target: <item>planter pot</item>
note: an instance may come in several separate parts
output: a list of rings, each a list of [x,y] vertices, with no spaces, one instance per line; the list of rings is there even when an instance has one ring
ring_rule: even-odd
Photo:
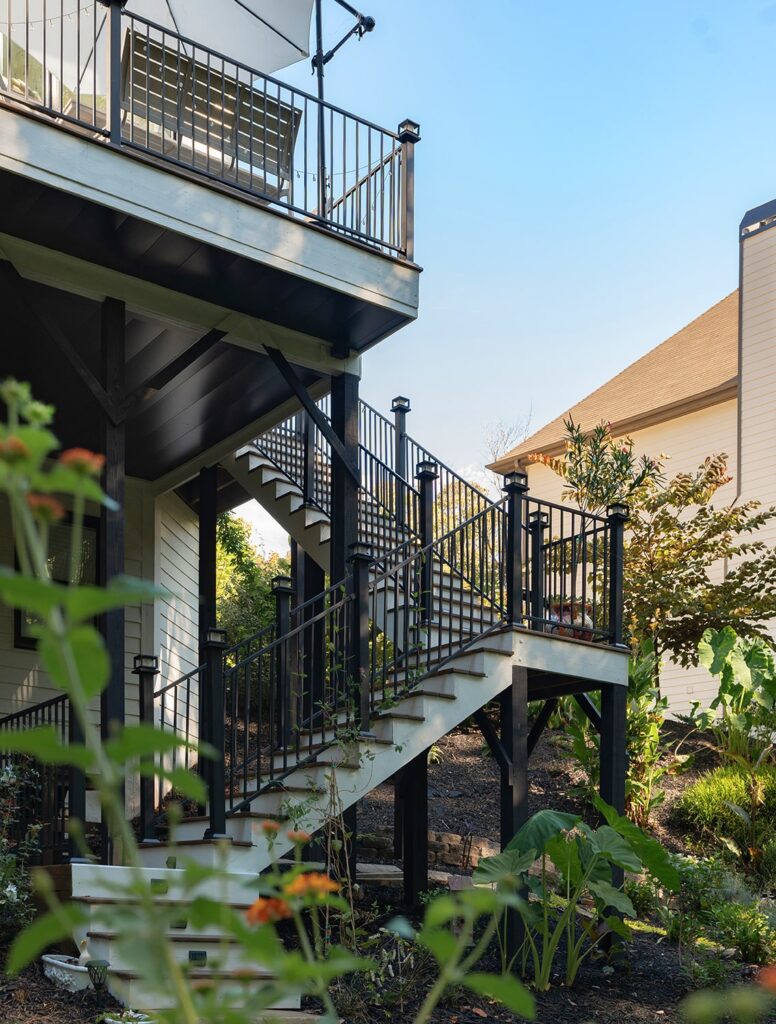
[[[71,992],[83,991],[91,986],[91,981],[86,966],[80,965],[75,957],[58,954],[51,954],[42,956],[43,971],[46,977],[67,990]]]
[[[125,1011],[117,1016],[112,1016],[108,1015],[103,1018],[104,1024],[155,1024],[152,1018],[143,1013],[130,1011]]]

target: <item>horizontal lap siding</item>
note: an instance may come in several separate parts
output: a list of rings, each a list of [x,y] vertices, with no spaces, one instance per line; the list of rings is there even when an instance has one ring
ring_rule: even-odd
[[[61,691],[53,684],[42,667],[36,651],[14,649],[13,611],[0,604],[0,717],[23,709],[59,695]],[[127,574],[140,578],[152,576],[148,570],[153,558],[153,518],[148,513],[152,499],[148,497],[146,485],[139,481],[128,478],[126,486],[125,517],[125,553]],[[152,643],[151,617],[138,605],[130,605],[125,610],[125,658],[126,712],[128,721],[136,721],[139,713],[137,687],[137,680],[133,673],[134,655]],[[0,565],[13,565],[13,547],[8,506],[4,497],[0,501]],[[99,701],[94,701],[93,706],[96,718]]]
[[[741,422],[742,449],[741,466],[741,494],[743,500],[756,499],[766,506],[776,505],[776,460],[774,453],[776,434],[776,229],[771,228],[745,240],[743,244],[742,281]],[[776,545],[776,525],[770,522],[758,535],[769,544]]]
[[[632,432],[637,452],[656,456],[662,454],[669,456],[665,465],[668,477],[695,470],[708,455],[723,452],[728,455],[731,475],[735,475],[737,452],[737,404],[734,399],[723,403]],[[707,671],[700,668],[684,669],[665,657],[661,673],[661,690],[669,698],[672,714],[682,714],[689,710],[692,701],[709,702],[717,690]],[[555,473],[542,465],[530,465],[528,469],[530,493],[534,498],[562,503],[563,482]],[[718,492],[718,504],[732,501],[735,496],[735,479]],[[723,568],[722,563],[712,570],[712,578],[722,579]]]
[[[158,653],[160,668],[160,685],[166,685],[196,668],[199,663],[199,590],[198,586],[199,532],[197,517],[187,505],[171,492],[156,499],[156,581],[168,594],[157,602]],[[190,704],[192,711],[198,709],[198,689],[195,681],[190,694]]]

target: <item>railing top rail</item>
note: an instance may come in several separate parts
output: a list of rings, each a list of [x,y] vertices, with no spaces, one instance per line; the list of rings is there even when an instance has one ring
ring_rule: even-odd
[[[497,502],[493,502],[466,520],[422,548],[413,545],[413,541],[405,541],[381,557],[380,561],[389,562],[389,567],[370,581],[370,589],[373,589],[387,578],[419,558],[431,552],[465,530],[472,528],[477,521],[490,514],[505,514],[506,498]],[[392,562],[391,557],[412,546],[412,553],[398,562]]]
[[[339,600],[330,604],[315,614],[310,616],[282,636],[277,637],[263,648],[254,652],[232,666],[226,666],[225,675],[232,675],[278,648],[282,645],[286,644],[318,622],[333,614],[353,601],[354,597],[349,593],[343,593]],[[315,602],[319,602],[335,588],[329,588],[302,606],[298,606],[294,609],[294,613],[298,613],[302,608]],[[343,584],[338,584],[339,589]]]
[[[369,459],[378,464],[378,466],[397,481],[408,490],[419,496],[420,492],[411,480],[406,480],[398,475],[395,470],[367,448],[361,443],[359,443],[360,450],[364,452]]]
[[[254,643],[260,640],[263,636],[272,632],[275,627],[274,623],[271,623],[263,627],[252,634],[231,645],[224,650],[224,657],[232,654],[240,648],[248,644]]]
[[[55,697],[10,714],[0,719],[0,729],[10,723],[28,718],[45,710],[55,705],[65,705],[69,702],[66,694],[62,694]]]
[[[154,698],[158,697],[172,689],[192,679],[200,673],[204,671],[206,665],[202,664],[184,675],[178,678],[153,693]]]
[[[290,91],[301,98],[322,106],[328,110],[359,122],[363,126],[388,136],[398,143],[398,134],[395,130],[387,129],[365,118],[350,112],[326,100],[321,101],[317,96],[280,80],[275,77],[212,48],[207,45],[168,28],[129,10],[122,10],[122,17],[128,18],[164,35],[179,41],[183,44],[206,52],[217,59],[223,61],[255,78],[260,78],[280,88]]]
[[[526,496],[527,501],[532,504],[557,511],[566,514],[581,517],[586,520],[591,520],[603,526],[608,524],[608,518],[597,513],[582,510],[569,505],[565,505],[534,497],[528,492]]]

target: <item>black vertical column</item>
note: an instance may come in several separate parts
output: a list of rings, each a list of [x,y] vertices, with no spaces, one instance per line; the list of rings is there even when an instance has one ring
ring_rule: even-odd
[[[400,779],[403,813],[403,863],[405,903],[411,907],[418,906],[420,893],[428,890],[428,750],[424,750],[401,769]]]
[[[336,454],[332,452],[331,550],[330,576],[332,584],[339,583],[347,575],[347,562],[351,545],[358,542],[358,487],[356,481]],[[359,387],[359,377],[349,373],[344,373],[332,379],[331,406],[331,419],[333,429],[343,444],[349,464],[354,471],[358,472],[359,419],[358,415]]]
[[[101,507],[100,520],[99,551],[100,582],[104,585],[125,571],[125,482],[126,442],[124,421],[117,422],[106,412],[103,419],[103,446],[106,459],[104,486],[105,492],[115,503],[115,507]],[[110,665],[108,683],[101,696],[101,729],[103,737],[108,737],[125,723],[125,616],[123,607],[106,612],[102,617],[102,630]],[[119,403],[125,396],[125,307],[122,301],[107,297],[101,306],[101,347],[103,384],[109,400]],[[114,854],[108,823],[102,819],[102,857],[104,863],[112,863]]]
[[[507,775],[502,769],[500,791],[500,831],[501,849],[503,850],[528,818],[528,705],[527,668],[515,666],[512,671],[512,684],[499,696],[501,727],[501,744],[512,767]],[[506,947],[509,961],[517,954],[523,942],[522,923],[519,914],[513,910],[508,910],[506,916]]]
[[[200,469],[199,480],[199,552],[199,618],[200,664],[204,663],[204,645],[208,630],[217,626],[216,588],[217,505],[217,466]]]
[[[104,486],[107,495],[115,501],[117,508],[102,508],[100,530],[100,582],[104,585],[125,571],[125,424],[115,423],[107,414],[103,421],[103,440],[106,462]],[[110,673],[108,685],[102,695],[101,704],[103,736],[109,736],[112,729],[123,724],[125,719],[124,612],[123,607],[106,613],[103,617],[103,631],[110,662]],[[110,400],[120,401],[124,398],[125,372],[125,308],[123,302],[108,297],[102,304],[101,317],[101,337],[104,387]]]

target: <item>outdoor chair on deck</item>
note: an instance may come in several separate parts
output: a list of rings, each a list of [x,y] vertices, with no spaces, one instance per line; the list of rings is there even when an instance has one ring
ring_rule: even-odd
[[[195,169],[277,199],[288,194],[294,146],[301,119],[301,111],[187,55],[180,48],[173,49],[145,35],[130,32],[125,43],[122,66],[122,107],[124,111],[123,138]]]

